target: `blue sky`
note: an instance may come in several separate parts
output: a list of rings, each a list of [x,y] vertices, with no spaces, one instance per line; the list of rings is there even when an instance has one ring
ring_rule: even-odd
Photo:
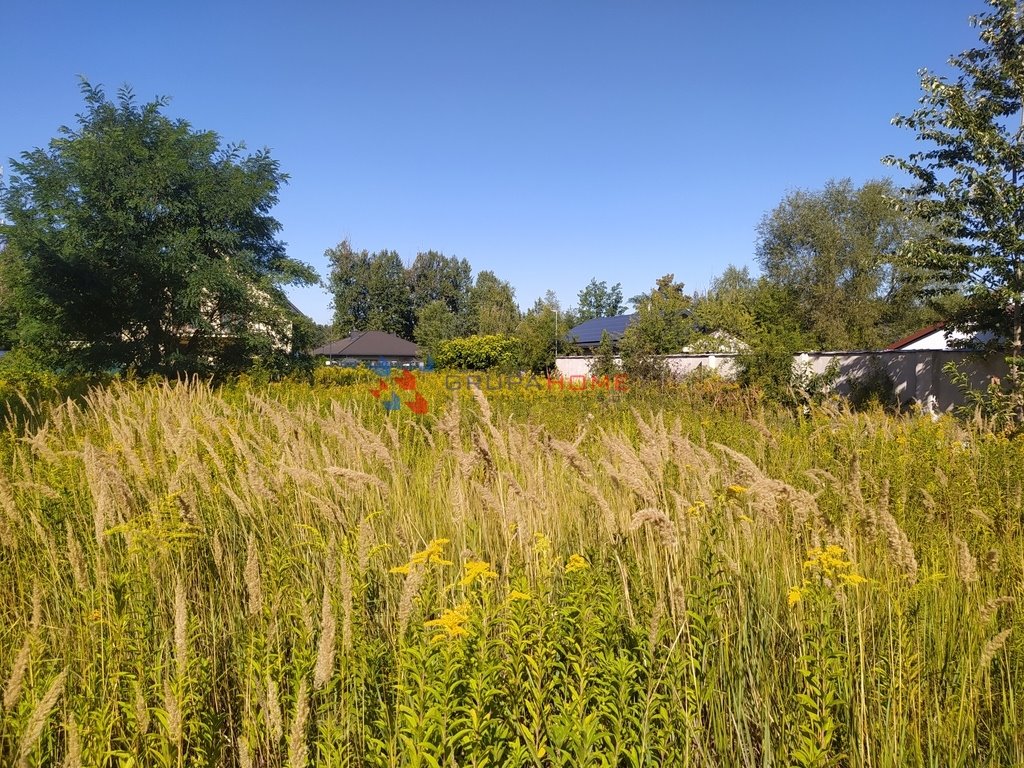
[[[727,4],[628,0],[383,1],[314,3],[283,2],[71,3],[9,3],[4,11],[0,58],[3,74],[0,162],[46,142],[82,108],[78,74],[111,93],[127,82],[144,101],[161,94],[173,98],[167,113],[254,149],[267,146],[290,178],[275,212],[290,253],[327,275],[323,252],[347,236],[357,248],[397,250],[408,264],[422,249],[468,258],[475,270],[491,269],[513,284],[524,309],[549,288],[568,306],[591,277],[622,283],[626,297],[651,288],[656,278],[671,271],[690,288],[703,289],[728,263],[753,266],[757,222],[793,188],[819,188],[831,177],[864,180],[893,174],[879,158],[913,150],[913,134],[890,125],[891,117],[917,106],[920,67],[944,70],[948,57],[978,42],[966,18],[985,9],[981,1],[931,0],[740,0]],[[330,321],[329,295],[321,287],[291,290],[295,303],[319,322]]]

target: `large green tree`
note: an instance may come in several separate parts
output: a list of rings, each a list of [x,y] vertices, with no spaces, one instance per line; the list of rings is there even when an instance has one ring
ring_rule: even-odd
[[[894,124],[912,130],[928,148],[901,159],[890,156],[886,160],[911,174],[916,183],[906,190],[905,208],[931,225],[929,236],[915,242],[906,250],[912,262],[933,272],[942,290],[964,292],[966,298],[948,319],[948,326],[971,335],[988,333],[1009,352],[1010,374],[1017,420],[1024,419],[1024,240],[1024,7],[1014,0],[987,0],[990,11],[970,20],[978,28],[982,45],[952,57],[948,63],[958,72],[955,81],[927,70],[921,71],[922,106],[910,114],[895,117]]]
[[[762,219],[758,231],[757,256],[766,279],[789,294],[793,313],[801,319],[801,329],[811,344],[821,349],[875,349],[883,347],[932,317],[919,299],[923,277],[920,271],[904,264],[898,256],[901,247],[919,234],[920,226],[892,204],[894,189],[890,181],[869,181],[857,188],[848,180],[828,182],[821,191],[796,190],[786,195],[782,202]]]
[[[116,102],[108,99],[100,88],[82,82],[85,106],[74,127],[63,127],[47,147],[27,152],[11,164],[13,175],[2,197],[6,245],[1,256],[7,305],[17,314],[17,341],[63,367],[90,370],[133,367],[141,372],[169,373],[237,369],[289,339],[292,318],[280,286],[317,280],[310,268],[288,257],[279,238],[280,223],[270,215],[285,176],[266,150],[244,155],[242,145],[223,145],[214,132],[194,130],[187,122],[165,116],[166,98],[139,105],[128,87],[120,89]]]
[[[414,317],[410,292],[406,277],[406,271],[399,254],[395,251],[382,250],[370,256],[367,283],[367,293],[369,308],[366,323],[366,329],[386,332],[408,339],[412,338]]]
[[[459,333],[459,319],[444,300],[436,299],[418,310],[416,316],[416,326],[414,332],[414,338],[422,353],[436,360],[440,345],[444,342],[457,337]]]
[[[355,331],[376,330],[394,334],[407,339],[412,338],[415,315],[406,270],[398,253],[387,249],[372,254],[366,250],[356,251],[348,240],[344,240],[335,247],[326,251],[325,255],[330,265],[328,288],[333,298],[334,315],[333,323],[336,334],[345,336]]]
[[[554,369],[556,356],[567,352],[572,345],[565,341],[566,332],[579,322],[573,311],[564,312],[555,293],[549,290],[524,314],[516,330],[516,336],[519,343],[519,362],[522,368],[537,373],[549,372]]]
[[[609,287],[606,281],[598,281],[593,277],[589,284],[578,293],[577,321],[582,322],[599,317],[610,317],[622,314],[625,310],[621,282]]]
[[[425,252],[418,253],[407,273],[413,309],[417,313],[435,301],[443,301],[451,312],[462,321],[468,315],[469,294],[473,284],[471,266],[467,260],[448,256],[436,251],[430,250]]]
[[[329,264],[328,289],[332,297],[334,333],[345,337],[353,331],[366,329],[370,308],[369,293],[369,274],[370,254],[368,250],[357,251],[353,248],[349,240],[345,239],[333,248],[326,250],[324,255]]]
[[[675,281],[673,273],[658,279],[653,290],[633,298],[637,311],[637,316],[626,330],[620,343],[623,369],[633,379],[663,379],[669,374],[660,356],[683,352],[695,333],[692,315],[693,298],[685,292],[683,283]]]
[[[520,318],[520,312],[515,300],[515,292],[511,284],[498,278],[492,271],[485,270],[478,273],[475,284],[470,292],[467,329],[470,333],[479,335],[512,334],[517,328]]]

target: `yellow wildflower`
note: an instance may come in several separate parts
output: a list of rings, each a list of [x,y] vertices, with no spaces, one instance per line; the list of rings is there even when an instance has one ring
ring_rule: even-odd
[[[530,593],[517,590],[512,590],[508,595],[507,599],[509,602],[522,601],[527,601],[532,599],[532,595]]]
[[[465,574],[459,583],[462,587],[471,586],[476,580],[497,579],[497,573],[491,569],[490,563],[483,561],[468,561],[465,565]]]
[[[836,545],[830,545],[824,548],[812,548],[808,553],[808,559],[803,563],[803,568],[827,577],[832,577],[847,571],[853,566],[852,562],[844,559],[845,553],[843,549]]]
[[[425,622],[424,626],[428,628],[441,628],[445,630],[448,637],[461,637],[468,636],[471,632],[463,625],[469,620],[469,608],[468,604],[464,603],[455,608],[446,610],[439,618]]]
[[[850,572],[852,573],[841,574],[840,578],[843,583],[854,586],[868,582],[866,578],[858,574]]]
[[[706,510],[706,503],[702,500],[698,500],[688,507],[687,511],[690,515],[697,516]]]
[[[787,596],[788,606],[793,607],[802,601],[803,597],[803,591],[800,587],[794,586],[789,589]]]
[[[448,539],[434,539],[428,544],[427,548],[411,555],[409,560],[406,564],[389,569],[391,573],[402,574],[409,574],[412,566],[417,565],[433,564],[445,566],[453,564],[452,561],[445,559],[442,555],[442,548],[451,541]]]
[[[583,557],[578,554],[573,554],[570,557],[565,566],[565,572],[568,573],[589,569],[590,565]]]
[[[741,485],[733,484],[726,489],[726,497],[732,499],[737,499],[747,493],[749,489]]]
[[[546,535],[540,532],[535,532],[534,536],[535,540],[534,548],[536,553],[541,554],[548,554],[551,549],[551,541]]]

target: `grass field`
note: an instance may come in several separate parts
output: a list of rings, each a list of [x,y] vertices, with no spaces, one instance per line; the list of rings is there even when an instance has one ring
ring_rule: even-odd
[[[74,403],[15,404],[0,446],[0,766],[1024,766],[1024,533],[1024,445],[953,421],[819,410],[803,417],[761,409],[732,388],[713,384],[660,393],[523,389],[448,392],[438,373],[418,381],[429,412],[386,411],[365,386],[111,384]]]

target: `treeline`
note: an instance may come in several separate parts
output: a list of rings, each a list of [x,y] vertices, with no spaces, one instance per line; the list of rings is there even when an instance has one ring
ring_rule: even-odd
[[[431,250],[419,253],[408,267],[394,250],[356,251],[347,239],[325,252],[330,268],[328,283],[334,307],[333,324],[325,333],[343,337],[354,331],[378,330],[416,341],[425,355],[456,367],[473,362],[471,367],[516,367],[540,372],[553,367],[556,353],[567,349],[566,334],[576,324],[595,317],[612,316],[625,312],[621,284],[610,285],[595,278],[579,292],[576,305],[565,309],[551,290],[524,312],[518,307],[514,286],[487,269],[474,275],[469,260]],[[456,339],[467,340],[460,344],[443,345]]]
[[[638,379],[665,376],[659,356],[684,352],[742,352],[750,379],[775,388],[784,386],[792,353],[804,350],[876,350],[952,311],[953,299],[935,299],[939,286],[930,272],[909,265],[901,252],[928,229],[893,204],[899,193],[888,180],[873,180],[856,187],[850,180],[829,181],[821,190],[794,190],[761,219],[754,252],[761,274],[755,277],[747,267],[728,266],[704,292],[688,292],[672,273],[661,277],[650,290],[628,299],[637,315],[617,346],[608,338],[599,351],[603,371],[620,355],[626,371]],[[514,287],[488,270],[474,276],[469,261],[433,251],[419,253],[408,267],[395,251],[355,251],[347,240],[325,253],[331,266],[329,281],[335,312],[331,333],[343,336],[354,330],[381,330],[415,340],[429,356],[455,367],[500,367],[542,371],[552,368],[556,353],[574,353],[570,328],[588,319],[627,312],[621,286],[594,279],[578,293],[576,305],[564,308],[551,290],[524,313],[517,308]]]

